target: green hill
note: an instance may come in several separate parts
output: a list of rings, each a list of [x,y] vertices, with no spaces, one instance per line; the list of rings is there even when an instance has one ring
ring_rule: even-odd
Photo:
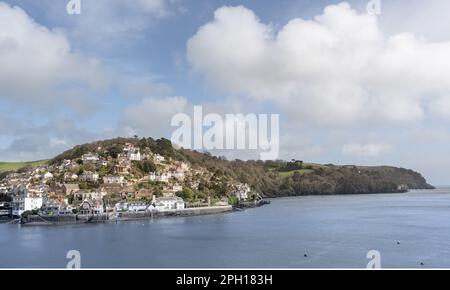
[[[105,158],[116,158],[126,144],[130,143],[142,150],[149,150],[154,153],[164,156],[166,160],[183,161],[190,163],[193,169],[202,169],[212,175],[211,180],[204,180],[199,185],[200,190],[205,194],[223,195],[227,190],[227,184],[247,183],[257,192],[267,197],[306,195],[389,193],[403,192],[407,189],[429,189],[433,188],[420,173],[409,169],[386,166],[374,166],[370,167],[360,166],[309,163],[294,159],[290,161],[259,161],[227,160],[226,158],[190,150],[174,148],[169,140],[165,139],[142,138],[140,139],[116,138],[79,145],[63,153],[48,161],[49,165],[57,166],[65,159],[78,160],[84,154],[89,152],[96,153]],[[138,163],[134,162],[136,172],[142,171]],[[14,169],[10,164],[6,166],[8,170]],[[15,164],[16,168],[27,164]],[[5,170],[4,165],[0,165],[0,170]]]
[[[41,161],[21,162],[0,162],[0,172],[16,171],[22,168],[29,167],[34,167],[43,165],[47,164],[48,160],[39,160]]]

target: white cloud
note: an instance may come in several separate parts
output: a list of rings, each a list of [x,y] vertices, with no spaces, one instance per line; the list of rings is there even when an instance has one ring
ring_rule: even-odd
[[[430,1],[418,0],[411,0],[407,1],[401,0],[391,0],[387,1],[382,1],[382,12],[380,16],[380,24],[384,31],[391,33],[400,33],[406,31],[414,32],[416,35],[420,35],[432,40],[447,40],[450,36],[450,31],[445,28],[450,26],[450,20],[448,16],[448,12],[450,9],[450,2],[447,0],[434,0]]]
[[[282,110],[295,120],[331,126],[342,125],[416,122],[421,120],[425,113],[425,103],[450,95],[450,82],[446,79],[450,72],[450,42],[430,42],[407,33],[387,36],[381,32],[376,17],[366,14],[359,14],[346,3],[326,7],[323,14],[311,20],[293,19],[278,31],[260,21],[252,11],[244,7],[222,7],[215,12],[213,21],[200,28],[187,44],[187,56],[193,70],[205,76],[211,86],[225,93],[250,96],[260,100],[270,100],[279,105]]]
[[[121,121],[121,127],[125,129],[125,133],[129,135],[137,134],[142,136],[163,137],[170,137],[172,132],[171,125],[171,119],[175,114],[188,112],[187,111],[189,107],[187,99],[183,97],[167,97],[163,98],[146,98],[137,103],[126,108]]]
[[[20,120],[11,120],[12,122],[8,123],[10,131],[0,132],[0,138],[7,136],[9,141],[1,144],[5,146],[0,147],[0,161],[24,161],[37,160],[51,158],[73,146],[104,137],[99,134],[88,133],[85,129],[81,128],[70,119],[58,119],[50,120],[41,125],[27,123],[23,125]]]
[[[392,148],[390,145],[386,144],[379,143],[367,144],[360,144],[354,143],[356,144],[348,144],[343,146],[342,151],[344,154],[351,155],[358,157],[376,157],[382,154],[388,153]]]
[[[429,104],[429,108],[431,112],[440,117],[450,119],[450,97],[443,97],[434,100]]]
[[[106,70],[102,67],[101,63],[94,59],[90,59],[72,51],[71,46],[65,35],[59,32],[52,31],[37,23],[31,18],[19,7],[13,7],[0,1],[0,93],[3,99],[9,97],[26,101],[37,101],[54,100],[64,95],[66,89],[99,89],[104,87],[109,81]]]

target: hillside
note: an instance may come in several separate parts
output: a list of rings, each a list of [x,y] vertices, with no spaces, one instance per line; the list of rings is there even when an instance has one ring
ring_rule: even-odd
[[[111,156],[115,156],[122,150],[126,143],[130,143],[142,149],[149,149],[154,153],[159,154],[170,160],[185,162],[189,163],[193,168],[205,169],[211,176],[207,183],[202,185],[200,190],[207,195],[226,195],[229,185],[235,183],[247,183],[257,192],[267,197],[305,195],[346,194],[391,193],[402,192],[408,189],[429,189],[433,188],[420,174],[412,170],[387,166],[371,167],[325,165],[308,163],[299,160],[285,161],[245,161],[237,160],[229,161],[222,157],[213,156],[209,154],[183,149],[174,149],[169,140],[148,138],[136,139],[119,138],[80,145],[57,156],[48,163],[57,164],[66,159],[76,159],[89,152],[96,152],[100,148]]]
[[[44,165],[49,161],[47,160],[40,160],[42,161],[22,162],[0,162],[0,173],[2,172],[15,171],[23,168],[30,167],[34,167],[42,165]]]

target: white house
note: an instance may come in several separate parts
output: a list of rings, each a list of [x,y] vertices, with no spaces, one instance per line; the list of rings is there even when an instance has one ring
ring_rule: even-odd
[[[170,178],[172,177],[172,174],[170,173],[166,173],[158,174],[154,172],[151,172],[149,176],[149,180],[152,181],[168,183]]]
[[[185,204],[182,198],[178,197],[159,197],[161,198],[156,198],[154,204],[155,208],[159,211],[176,210],[184,209],[185,208]]]
[[[46,180],[54,179],[52,178],[54,177],[52,173],[48,172],[47,172],[43,175],[43,179]]]
[[[125,211],[132,212],[140,212],[147,211],[150,205],[144,202],[134,202],[130,203],[124,202],[120,202],[115,205],[115,210],[118,212],[127,212]]]
[[[24,211],[29,211],[37,209],[40,209],[43,205],[43,198],[41,197],[27,197],[25,198],[24,199]]]
[[[97,201],[102,200],[106,193],[104,192],[98,191],[100,192],[83,192],[82,195],[83,200],[88,200]]]
[[[128,203],[122,202],[118,203],[116,203],[114,208],[116,212],[123,212],[128,210]]]
[[[127,156],[128,160],[133,161],[141,161],[142,157],[141,159],[141,154],[139,149],[135,149],[128,151],[128,152]]]
[[[100,176],[96,173],[88,171],[86,171],[79,177],[80,181],[89,182],[94,182],[98,181],[99,177]]]
[[[239,201],[243,200],[244,201],[248,199],[251,192],[251,189],[249,185],[247,184],[238,184],[237,186],[236,184],[236,189],[233,193],[238,199]]]
[[[99,156],[96,154],[91,153],[87,153],[87,154],[82,155],[82,161],[85,162],[95,162],[99,161]]]
[[[159,163],[160,162],[166,161],[165,160],[164,156],[158,155],[160,154],[155,154],[154,157],[154,161]]]
[[[86,199],[81,203],[81,204],[79,208],[79,213],[82,215],[93,215],[102,214],[104,211],[103,206],[103,202],[101,201],[97,201]]]
[[[136,202],[132,203],[129,203],[128,206],[128,211],[134,212],[138,212],[147,211],[149,205],[147,203],[141,202]]]
[[[106,176],[104,177],[103,178],[103,182],[106,184],[123,184],[125,180],[123,176]]]
[[[68,172],[64,174],[64,179],[67,180],[76,180],[78,179],[78,175],[73,173],[73,174],[69,172]]]
[[[134,145],[130,143],[126,143],[123,149],[124,152],[128,152],[134,150],[135,150],[135,149]]]

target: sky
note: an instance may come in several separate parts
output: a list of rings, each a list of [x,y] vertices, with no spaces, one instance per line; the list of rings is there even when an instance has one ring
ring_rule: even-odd
[[[201,105],[206,112],[221,114],[234,113],[263,113],[280,115],[280,159],[292,158],[321,163],[400,166],[420,171],[433,185],[450,185],[450,78],[450,19],[447,15],[450,5],[446,0],[381,0],[381,13],[377,15],[367,14],[367,0],[340,1],[270,0],[225,1],[219,0],[81,0],[81,15],[69,15],[66,11],[67,0],[0,0],[0,161],[24,161],[49,158],[78,144],[118,136],[170,137],[174,129],[171,125],[172,115],[179,113],[191,114],[194,106]],[[230,158],[254,158],[247,152],[229,151],[220,153]]]

